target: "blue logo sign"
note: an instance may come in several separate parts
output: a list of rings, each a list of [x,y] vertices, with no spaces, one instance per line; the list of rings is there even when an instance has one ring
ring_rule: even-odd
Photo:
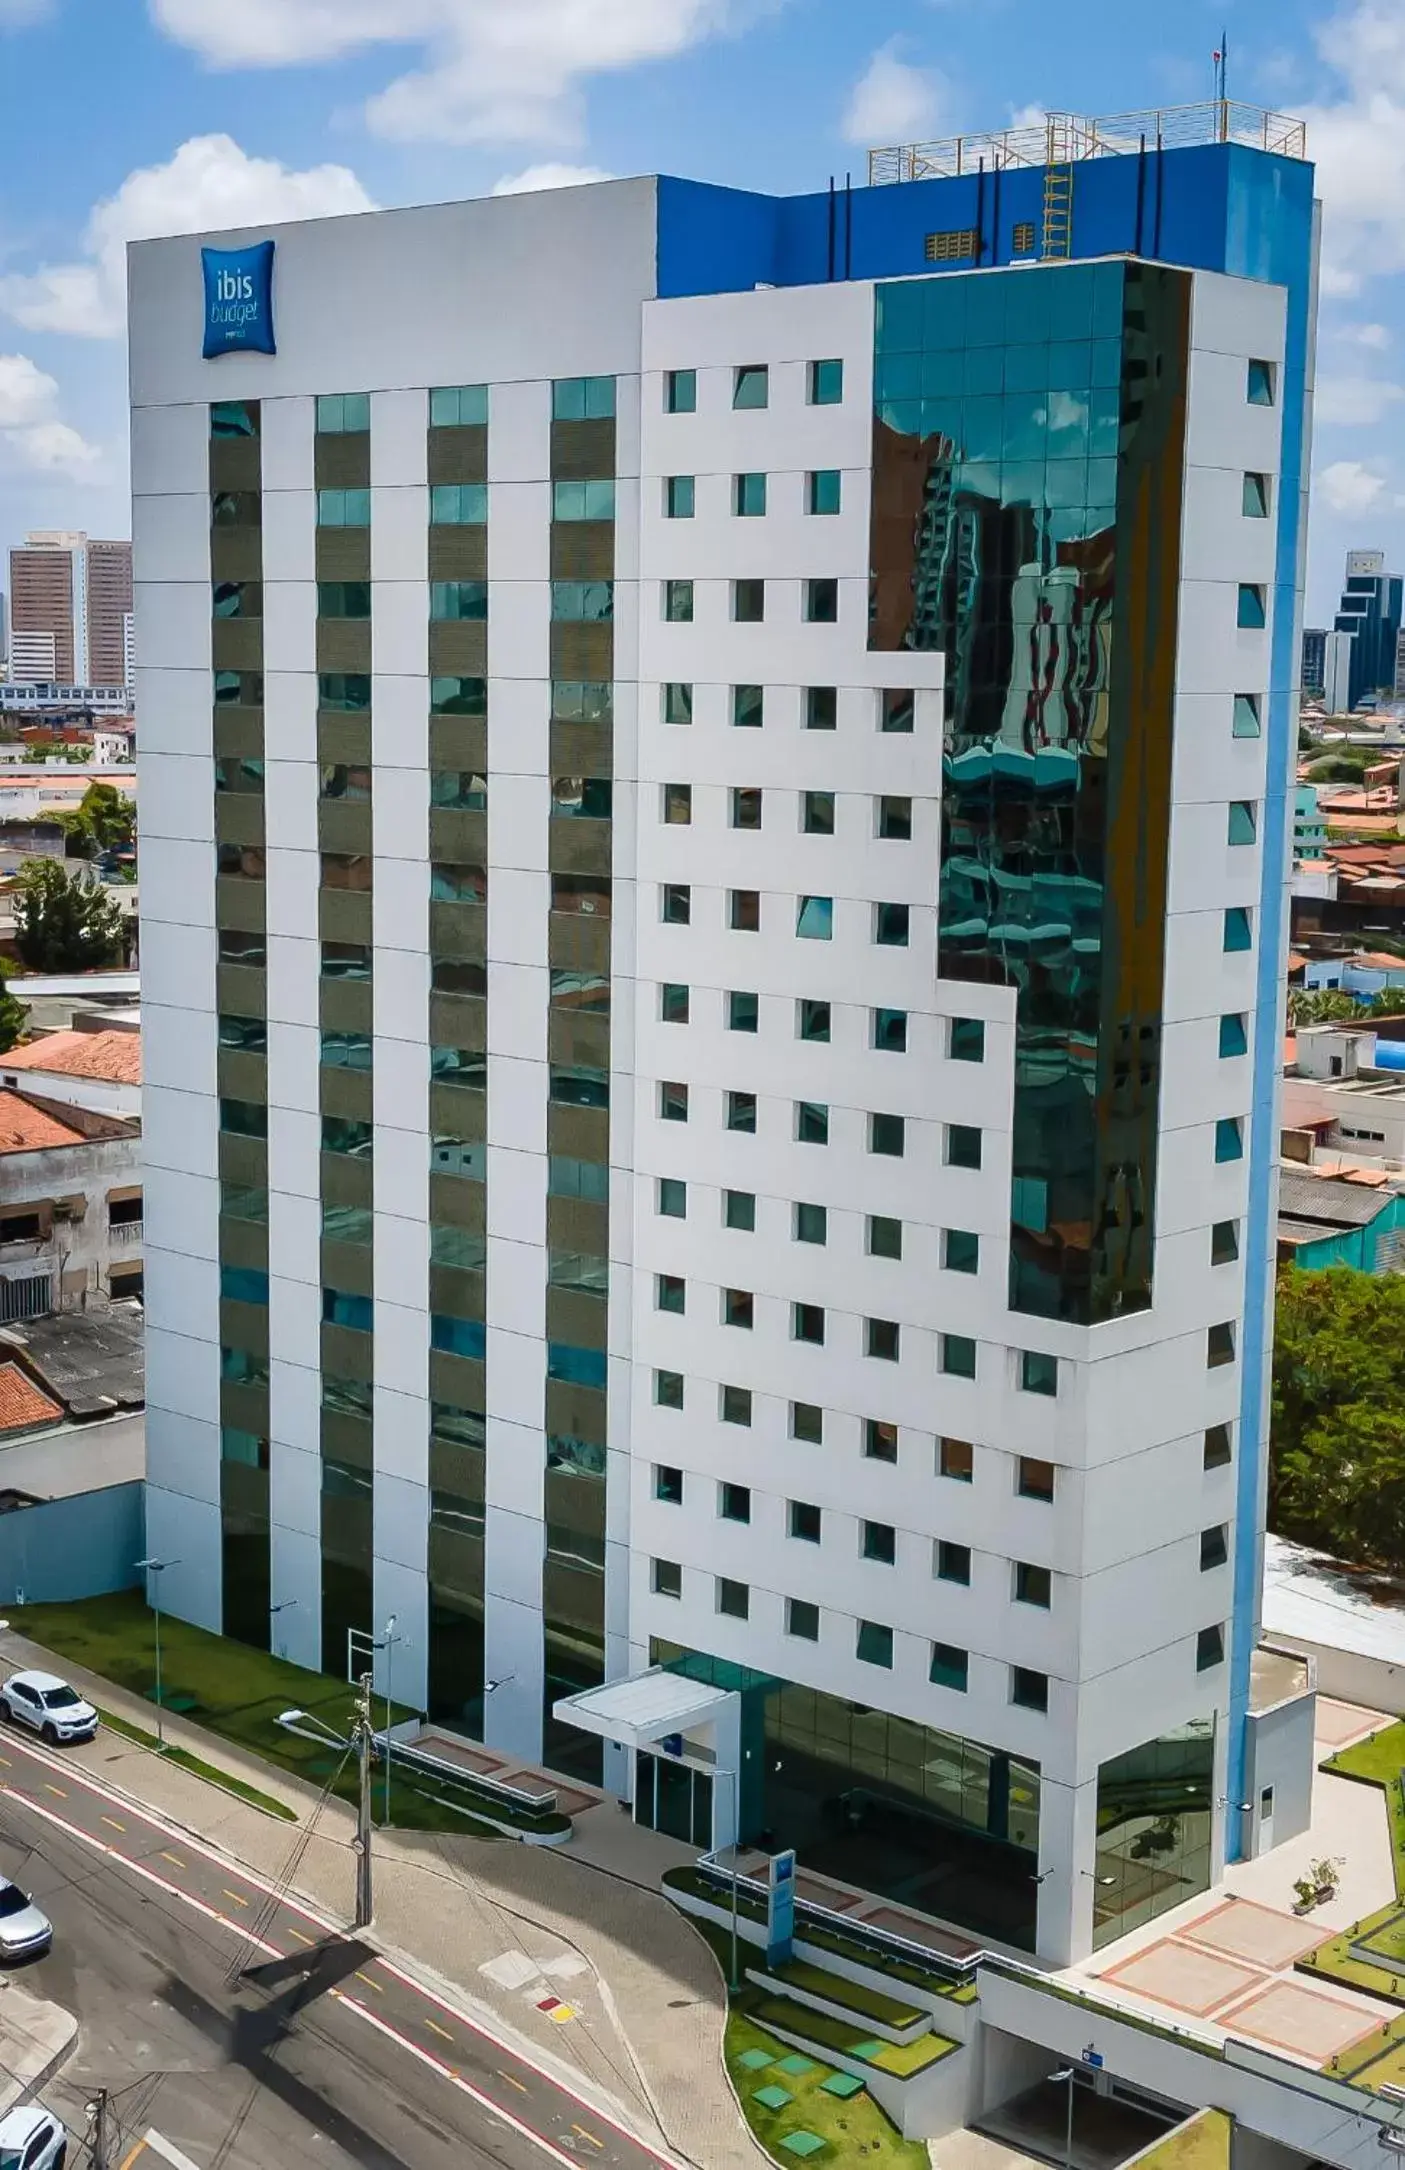
[[[272,307],[273,240],[268,240],[236,251],[202,248],[205,312],[203,355],[206,359],[241,350],[273,355],[276,351]]]
[[[766,1955],[768,1965],[772,1966],[788,1960],[792,1954],[794,1930],[796,1853],[791,1849],[771,1857],[768,1867]]]

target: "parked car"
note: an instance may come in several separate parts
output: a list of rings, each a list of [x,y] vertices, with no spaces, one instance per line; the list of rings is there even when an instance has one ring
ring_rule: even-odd
[[[99,1725],[98,1713],[60,1678],[41,1671],[30,1670],[13,1673],[0,1689],[0,1714],[13,1722],[27,1724],[52,1745],[93,1739]]]
[[[64,2127],[53,2114],[34,2104],[14,2107],[0,2119],[0,2170],[63,2170],[67,2159],[67,2137]]]
[[[51,1946],[53,1939],[52,1923],[21,1888],[0,1876],[0,1959],[15,1959],[39,1956]],[[0,2170],[3,2170],[3,2157],[0,2157]]]

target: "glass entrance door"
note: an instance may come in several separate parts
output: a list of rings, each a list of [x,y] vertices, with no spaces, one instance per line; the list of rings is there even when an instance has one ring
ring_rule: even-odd
[[[657,1757],[644,1750],[636,1752],[634,1819],[638,1825],[706,1851],[712,1846],[712,1803],[713,1783],[711,1775],[669,1757]]]

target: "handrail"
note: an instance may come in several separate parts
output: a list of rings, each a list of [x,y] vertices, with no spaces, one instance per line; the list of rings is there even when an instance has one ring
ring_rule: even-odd
[[[1242,101],[1220,99],[1093,118],[1058,111],[1002,131],[969,134],[925,143],[882,147],[869,151],[868,176],[870,185],[973,174],[980,170],[1064,165],[1092,158],[1218,143],[1235,143],[1274,155],[1304,160],[1308,154],[1306,122]]]
[[[489,1775],[470,1771],[448,1758],[438,1756],[415,1743],[399,1739],[392,1728],[389,1737],[394,1763],[410,1766],[451,1782],[467,1791],[475,1791],[531,1815],[549,1816],[557,1813],[557,1794],[554,1788],[531,1792]],[[373,1736],[379,1753],[385,1753],[386,1732],[384,1728]]]
[[[885,1951],[949,1978],[955,1987],[966,1986],[974,1978],[977,1968],[988,1955],[979,1948],[963,1959],[939,1951],[932,1947],[865,1922],[811,1900],[804,1899],[797,1893],[794,1904],[797,1925],[806,1919],[840,1933],[853,1942],[872,1946],[876,1952]],[[694,1868],[725,1894],[730,1894],[733,1878],[732,1870],[720,1867],[715,1853],[699,1856]],[[768,1886],[753,1876],[737,1875],[736,1884],[765,1903]]]

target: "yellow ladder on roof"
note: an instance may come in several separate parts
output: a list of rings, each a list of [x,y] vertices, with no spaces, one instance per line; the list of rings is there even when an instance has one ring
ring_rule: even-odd
[[[1050,165],[1046,167],[1044,177],[1042,255],[1044,259],[1068,259],[1071,254],[1073,174],[1072,165]]]

